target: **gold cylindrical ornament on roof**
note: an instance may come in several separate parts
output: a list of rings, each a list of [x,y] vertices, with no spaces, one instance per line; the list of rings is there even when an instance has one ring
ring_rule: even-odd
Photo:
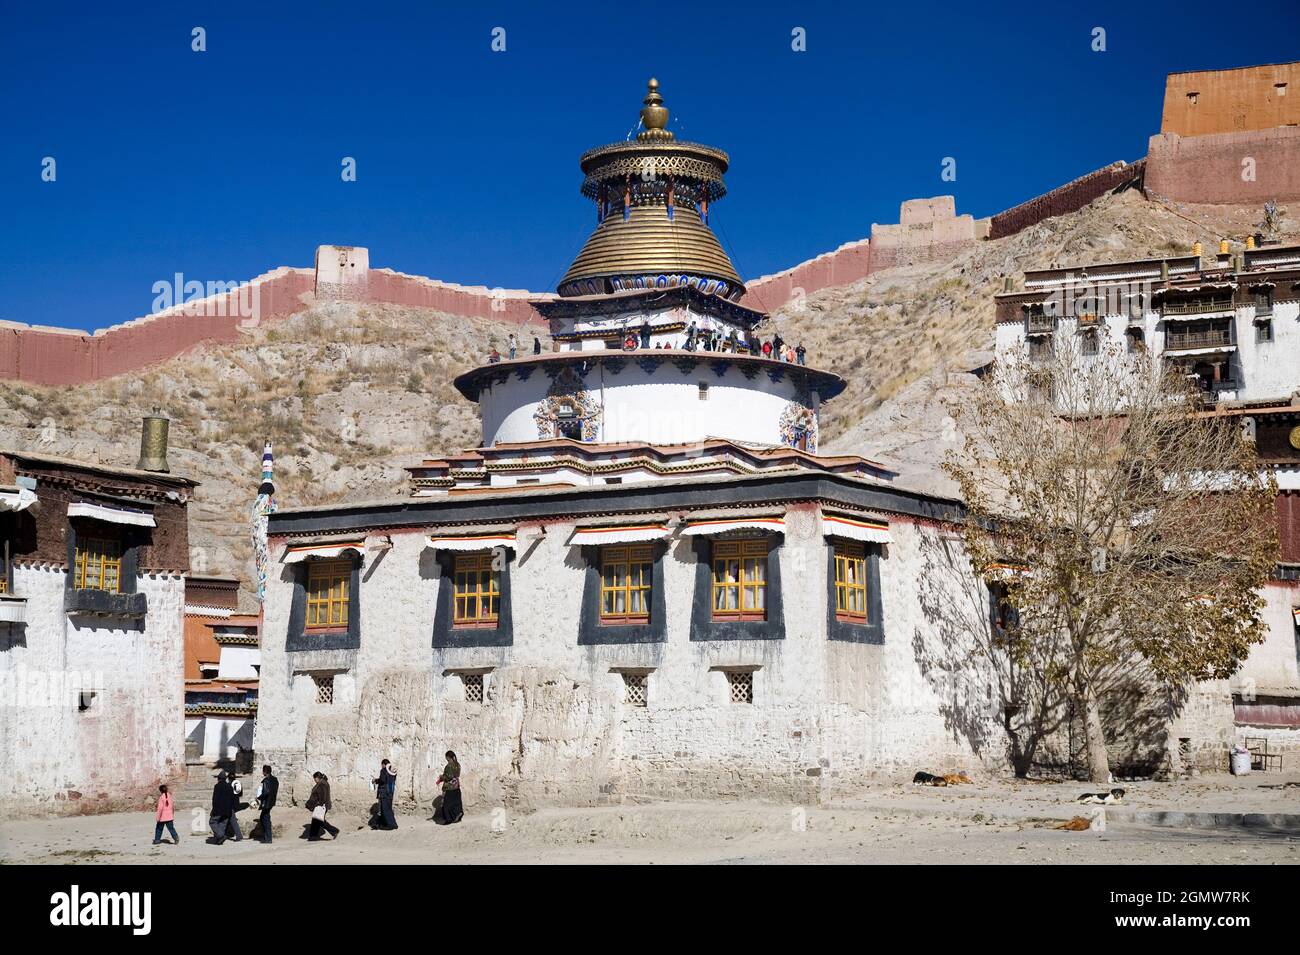
[[[137,468],[141,470],[169,473],[167,458],[169,426],[169,419],[164,416],[156,414],[144,417],[141,438],[141,450]]]

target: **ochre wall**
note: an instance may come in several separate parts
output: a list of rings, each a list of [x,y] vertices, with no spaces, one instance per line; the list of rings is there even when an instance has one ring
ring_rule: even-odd
[[[1182,136],[1193,136],[1261,130],[1282,126],[1300,124],[1300,61],[1283,64],[1257,66],[1237,69],[1174,73],[1167,77],[1161,131]]]

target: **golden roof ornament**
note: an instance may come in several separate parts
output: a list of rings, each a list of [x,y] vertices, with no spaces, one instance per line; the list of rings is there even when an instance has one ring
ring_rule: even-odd
[[[597,227],[557,285],[561,297],[686,286],[733,301],[739,301],[746,288],[709,226],[710,207],[727,193],[723,178],[730,162],[726,153],[712,146],[679,140],[666,128],[670,115],[661,95],[657,79],[650,78],[640,117],[644,128],[636,137],[589,150],[579,160],[585,178],[580,192],[596,204]]]
[[[644,130],[638,134],[637,140],[641,142],[665,142],[674,140],[674,134],[666,129],[669,117],[669,111],[663,104],[663,99],[658,90],[659,85],[657,79],[651,78],[648,82],[648,89],[640,114]]]

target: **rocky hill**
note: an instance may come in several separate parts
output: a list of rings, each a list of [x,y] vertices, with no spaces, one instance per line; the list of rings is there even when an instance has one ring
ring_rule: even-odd
[[[71,388],[43,388],[0,381],[0,446],[114,464],[134,465],[139,449],[139,418],[157,407],[172,418],[171,470],[202,482],[191,509],[195,572],[251,575],[247,512],[257,488],[263,440],[275,443],[277,496],[284,506],[387,497],[400,491],[405,464],[478,444],[477,410],[450,385],[453,376],[480,362],[493,343],[502,348],[514,325],[395,306],[332,303],[312,306],[288,319],[250,330],[241,343],[202,348],[136,374]],[[936,467],[958,436],[946,422],[943,399],[975,381],[970,371],[988,361],[992,343],[993,297],[1005,277],[1030,268],[1188,252],[1193,241],[1251,232],[1261,216],[1259,208],[1168,206],[1131,191],[1105,197],[1077,213],[1045,221],[1009,238],[979,243],[950,262],[888,269],[850,286],[824,290],[781,309],[772,319],[784,338],[807,345],[810,363],[846,376],[850,386],[824,413],[822,450],[858,452],[894,464],[910,484],[948,491]]]
[[[504,351],[507,336],[520,326],[396,306],[331,303],[311,307],[285,320],[250,330],[245,342],[196,350],[142,372],[72,388],[48,388],[0,382],[0,446],[117,465],[134,465],[139,453],[140,417],[158,407],[172,419],[169,458],[171,471],[202,482],[191,506],[191,540],[194,572],[251,577],[248,513],[259,483],[263,441],[274,442],[277,497],[286,506],[388,497],[400,492],[405,475],[401,468],[428,454],[475,447],[481,438],[476,409],[451,386],[456,374],[482,362],[493,343]]]

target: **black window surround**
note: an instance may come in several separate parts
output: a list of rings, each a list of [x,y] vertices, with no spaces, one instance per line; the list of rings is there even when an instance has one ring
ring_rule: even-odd
[[[502,548],[503,564],[500,573],[499,612],[495,627],[473,626],[456,627],[453,622],[454,572],[455,559],[459,552],[436,549],[435,558],[440,570],[435,601],[435,620],[431,644],[434,648],[511,646],[513,642],[511,569],[516,556],[507,548]]]
[[[150,540],[148,532],[140,528],[97,522],[87,517],[68,521],[67,545],[68,569],[65,581],[64,610],[69,613],[115,617],[142,618],[147,614],[147,594],[137,592],[140,549]],[[75,587],[77,542],[79,534],[87,538],[111,539],[121,543],[121,556],[118,592],[93,589],[79,589]],[[93,528],[99,528],[98,533],[93,532]]]
[[[580,548],[585,563],[578,645],[636,644],[664,642],[666,638],[666,604],[663,574],[663,559],[667,549],[663,542],[652,542],[653,555],[649,622],[642,624],[602,622],[600,618],[601,582],[600,545],[585,545]]]
[[[308,558],[293,566],[293,591],[285,649],[290,652],[303,651],[354,649],[360,648],[360,600],[362,560],[360,554],[349,552],[344,555],[329,560],[348,560],[351,566],[348,595],[348,621],[346,627],[306,628],[306,587],[308,564],[313,558]]]
[[[880,563],[883,545],[870,543],[865,544],[865,570],[868,614],[866,622],[858,622],[842,619],[837,614],[837,600],[835,570],[835,539],[827,536],[825,543],[827,562],[827,630],[828,640],[878,645],[884,644],[883,608]]]
[[[766,619],[749,621],[737,620],[718,620],[713,618],[713,579],[712,552],[714,540],[728,540],[701,535],[692,538],[696,560],[695,583],[692,604],[690,641],[780,640],[785,637],[780,567],[780,558],[784,536],[773,532],[759,532],[753,536],[765,536],[768,541],[766,592]]]

